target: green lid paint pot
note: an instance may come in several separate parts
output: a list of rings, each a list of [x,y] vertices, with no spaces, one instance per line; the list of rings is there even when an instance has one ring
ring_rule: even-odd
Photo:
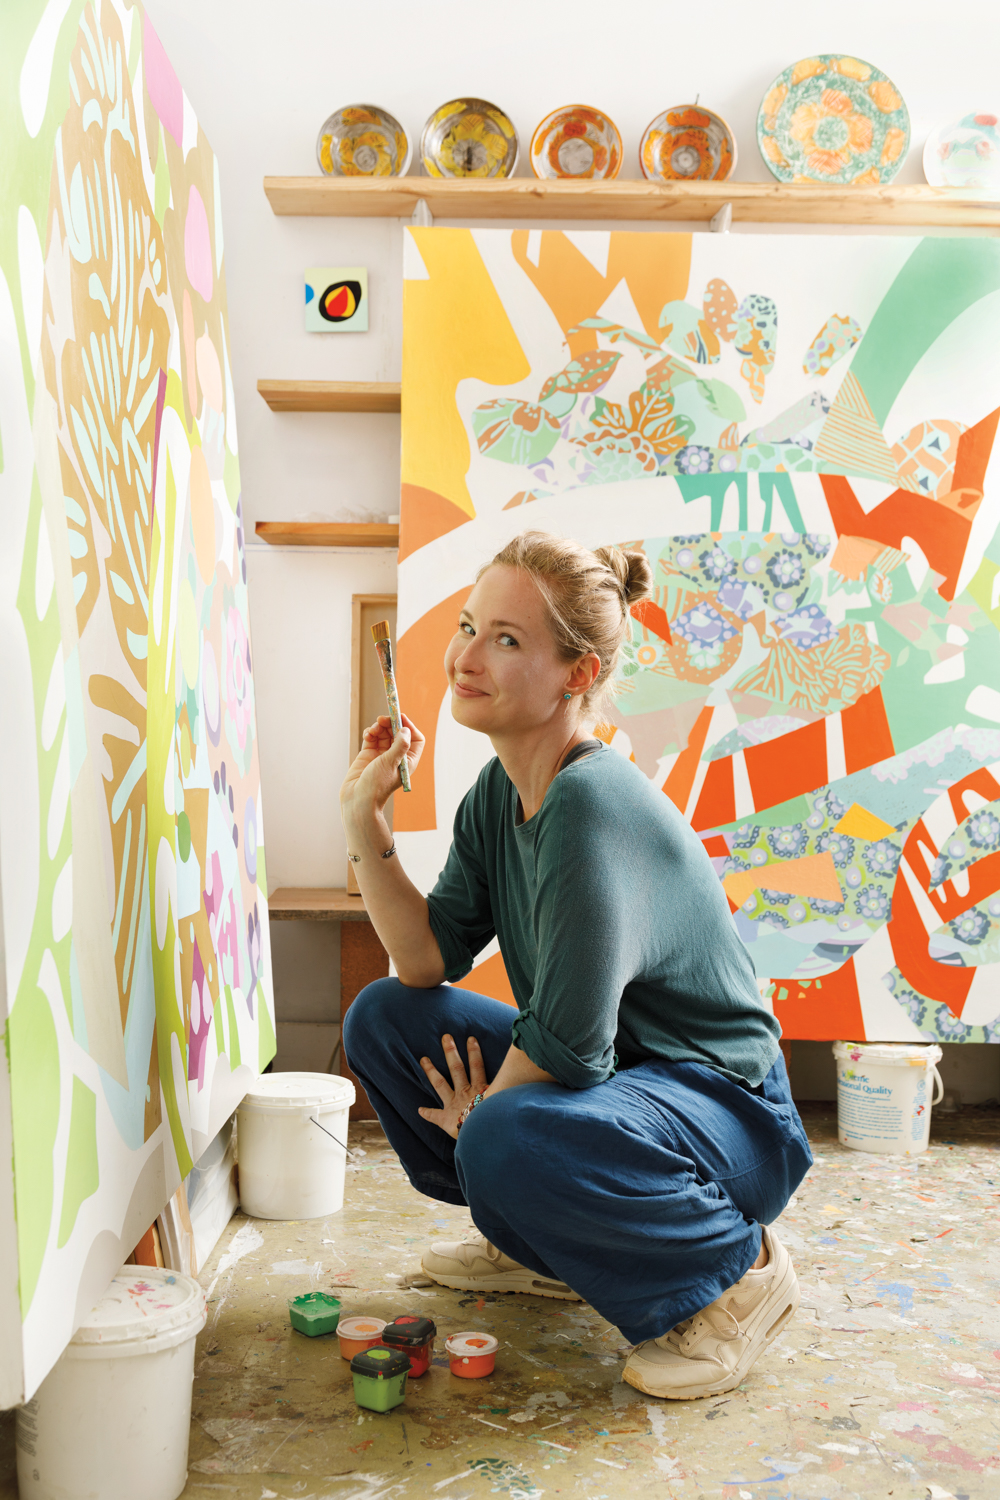
[[[338,1299],[327,1293],[317,1291],[288,1299],[289,1316],[292,1328],[310,1337],[337,1332],[341,1304]]]
[[[341,1358],[352,1360],[355,1356],[368,1350],[381,1342],[382,1332],[386,1325],[384,1320],[365,1315],[356,1315],[340,1319],[337,1329],[340,1345]]]
[[[355,1400],[359,1406],[378,1412],[387,1412],[400,1404],[405,1400],[407,1378],[410,1372],[410,1362],[406,1354],[381,1346],[358,1353],[352,1358],[350,1366],[353,1377]]]
[[[493,1373],[499,1341],[492,1335],[476,1331],[453,1333],[446,1341],[451,1373],[459,1378],[472,1379],[482,1378]]]
[[[399,1350],[409,1357],[411,1375],[415,1378],[423,1375],[428,1370],[433,1351],[437,1329],[433,1320],[417,1315],[399,1315],[382,1329],[381,1342],[388,1347]]]

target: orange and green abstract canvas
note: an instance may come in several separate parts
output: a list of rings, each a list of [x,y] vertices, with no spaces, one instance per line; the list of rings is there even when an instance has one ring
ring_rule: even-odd
[[[1000,469],[995,442],[1000,406],[1000,244],[992,239],[466,230],[410,229],[405,252],[402,499],[399,604],[401,698],[430,741],[410,798],[396,799],[399,850],[425,890],[445,860],[454,809],[491,749],[450,720],[441,657],[477,568],[525,527],[645,549],[655,573],[655,598],[635,607],[614,718],[598,732],[670,797],[705,842],[768,1000],[790,1038],[1000,1042]],[[465,983],[510,997],[495,945]]]
[[[0,1213],[0,1385],[30,1393],[274,1050],[264,851],[237,440],[228,341],[219,165],[142,6],[114,0],[44,6],[40,0],[4,12],[0,64],[4,166],[0,181],[0,515],[0,664],[4,689],[0,763],[0,881],[3,937],[0,1016],[6,1031],[0,1106],[12,1135],[14,1229]],[[21,1327],[9,1329],[11,1285]]]

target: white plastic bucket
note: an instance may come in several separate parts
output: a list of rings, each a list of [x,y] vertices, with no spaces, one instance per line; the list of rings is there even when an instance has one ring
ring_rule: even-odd
[[[117,1274],[103,1298],[85,1320],[31,1401],[17,1411],[17,1470],[20,1500],[176,1500],[186,1486],[196,1337],[206,1320],[205,1293],[194,1279],[165,1269],[126,1266]]]
[[[837,1067],[838,1136],[841,1144],[857,1150],[880,1154],[907,1155],[919,1154],[927,1150],[932,1106],[943,1098],[943,1084],[936,1065],[943,1056],[940,1046],[884,1043],[854,1043],[838,1041],[832,1045]],[[936,1098],[931,1096],[936,1083]]]
[[[260,1076],[239,1106],[237,1122],[240,1197],[243,1210],[250,1216],[273,1220],[296,1220],[322,1217],[339,1211],[343,1205],[349,1109],[355,1098],[355,1087],[349,1079],[321,1073],[287,1072]]]

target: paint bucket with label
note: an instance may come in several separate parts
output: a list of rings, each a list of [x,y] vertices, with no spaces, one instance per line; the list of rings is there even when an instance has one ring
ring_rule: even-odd
[[[323,1217],[339,1211],[343,1205],[349,1109],[355,1098],[355,1088],[349,1079],[321,1073],[287,1072],[260,1076],[239,1105],[237,1129],[241,1207],[252,1217],[283,1221]]]
[[[186,1487],[196,1337],[206,1321],[205,1293],[194,1279],[162,1268],[125,1266],[88,1316],[30,1402],[18,1409],[16,1441],[19,1494],[25,1500],[138,1500],[176,1500]]]
[[[842,1145],[876,1154],[915,1155],[927,1150],[932,1106],[942,1101],[943,1086],[936,1064],[942,1059],[942,1049],[935,1044],[855,1043],[837,1041],[832,1045],[837,1067],[838,1135]]]
[[[452,1334],[446,1339],[446,1348],[449,1358],[451,1374],[461,1378],[472,1379],[482,1378],[494,1372],[498,1343],[496,1336],[476,1331],[469,1331]]]

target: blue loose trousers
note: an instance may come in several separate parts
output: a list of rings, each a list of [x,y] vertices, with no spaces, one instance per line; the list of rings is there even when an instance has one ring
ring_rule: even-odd
[[[762,1225],[777,1219],[813,1161],[780,1058],[756,1090],[739,1085],[705,1065],[654,1060],[630,1068],[589,1089],[573,1090],[558,1084],[523,1084],[485,1099],[467,1119],[456,1142],[418,1114],[419,1107],[441,1107],[418,1061],[427,1054],[447,1078],[441,1036],[450,1032],[467,1066],[466,1037],[476,1036],[492,1080],[511,1045],[512,1008],[452,985],[414,990],[389,977],[367,986],[348,1009],[344,1027],[344,1050],[414,1188],[437,1201],[468,1205],[475,1226],[506,1254],[540,1275],[567,1283],[633,1343],[662,1334],[712,1301],[744,1275],[759,1254]]]

